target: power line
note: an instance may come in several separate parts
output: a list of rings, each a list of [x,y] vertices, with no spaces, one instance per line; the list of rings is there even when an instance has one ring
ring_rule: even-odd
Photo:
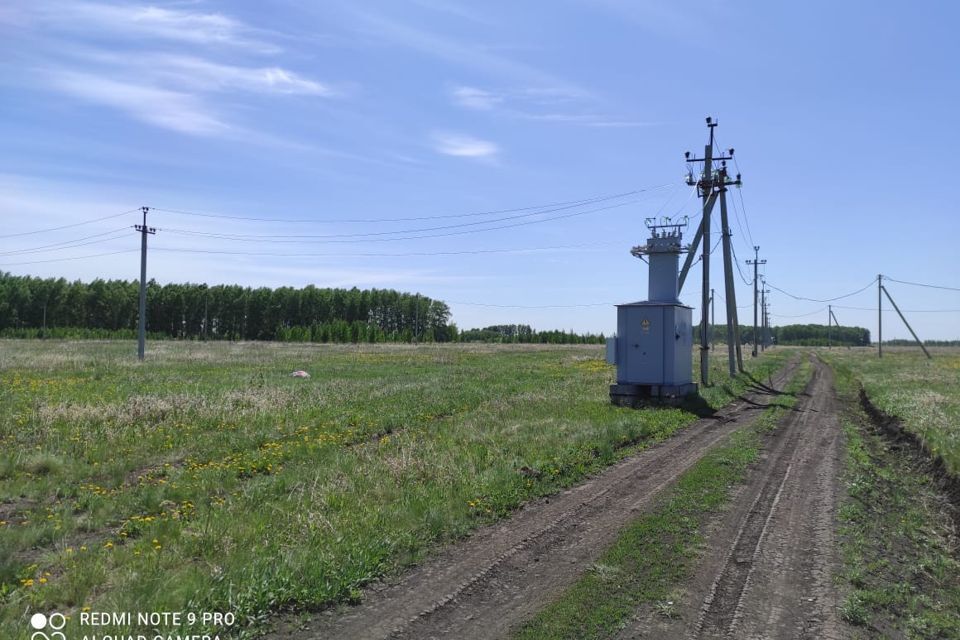
[[[389,236],[401,234],[415,234],[419,233],[477,226],[537,216],[582,207],[582,204],[577,204],[509,216],[487,220],[429,227],[357,233],[323,234],[229,234],[197,231],[169,228],[164,229],[168,231],[215,237],[223,239],[270,239],[303,238],[331,239],[346,238],[363,238]],[[604,198],[593,203],[605,201],[614,198]]]
[[[390,218],[352,218],[320,220],[311,218],[277,218],[253,217],[199,212],[151,207],[151,211],[156,211],[198,217],[244,221],[260,222],[311,224],[360,223],[364,224],[448,219],[483,216],[548,209],[555,207],[570,208],[626,197],[649,191],[660,189],[672,186],[677,183],[672,183],[646,188],[633,190],[620,193],[539,205],[487,211],[455,214]]]
[[[741,279],[745,285],[749,286],[753,286],[753,280],[748,281],[742,272],[739,259],[736,254],[735,247],[731,242],[731,249],[733,253],[734,262],[736,266]]]
[[[774,285],[767,280],[766,285],[796,300],[802,300],[816,302],[829,302],[853,296],[860,293],[870,287],[876,282],[876,277],[863,287],[853,292],[832,298],[826,299],[817,299],[800,296],[795,295]]]
[[[904,309],[903,312],[918,313],[960,313],[960,309]],[[872,311],[876,311],[876,307],[862,307],[848,306],[834,305],[834,308],[837,308],[851,310]]]
[[[744,221],[746,225],[748,237],[752,246],[756,244],[753,239],[748,217],[742,195],[742,189],[737,189],[738,194],[743,212]],[[733,159],[738,174],[742,173],[736,155]]]
[[[0,255],[14,255],[32,253],[39,253],[62,250],[87,245],[110,241],[119,237],[118,233],[127,231],[129,227],[125,226],[113,230],[80,238],[30,248],[6,251],[0,252]],[[114,236],[91,242],[81,242],[92,238],[101,238],[108,235]]]
[[[809,316],[818,314],[827,309],[826,305],[817,310],[812,312],[801,314],[791,315],[787,315],[776,313],[769,313],[769,315],[781,318],[797,318]]]
[[[46,263],[68,261],[85,259],[129,253],[139,251],[138,249],[130,249],[124,250],[79,256],[32,261],[8,263],[3,263],[3,266],[25,265]]]
[[[534,309],[572,308],[604,306],[614,306],[618,303],[610,302],[605,302],[578,304],[562,305],[507,305],[469,302],[449,300],[444,301],[450,304],[458,304],[470,306],[475,306],[499,308]]]
[[[960,288],[937,285],[928,284],[897,280],[888,276],[884,275],[883,278],[889,281],[907,285],[938,289],[945,290],[956,291],[960,291]]]
[[[383,238],[323,239],[319,240],[279,239],[268,237],[236,237],[227,235],[166,228],[159,229],[170,233],[186,235],[193,235],[233,241],[248,242],[295,243],[315,243],[322,244],[345,243],[386,242],[445,237],[490,231],[554,221],[613,209],[640,202],[640,200],[631,200],[625,202],[588,210],[575,212],[540,220],[527,221],[478,229],[474,229],[450,232],[446,233]]]
[[[45,228],[32,231],[1,235],[0,238],[5,238],[18,237],[49,232],[76,227],[104,220],[112,219],[133,213],[139,211],[139,208],[123,212],[70,224],[54,227]]]
[[[601,243],[588,243],[540,247],[466,250],[456,251],[384,253],[359,253],[345,254],[311,253],[269,252],[211,250],[203,249],[155,247],[154,251],[161,251],[177,253],[193,253],[227,255],[293,257],[355,258],[384,257],[419,257],[488,254],[522,253],[526,252],[575,249],[590,247],[610,246],[622,244],[615,242],[605,242]]]

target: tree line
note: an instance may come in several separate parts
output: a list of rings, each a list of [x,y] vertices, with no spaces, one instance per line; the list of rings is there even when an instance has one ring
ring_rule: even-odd
[[[829,343],[834,345],[849,346],[870,346],[870,330],[861,327],[837,326],[829,328],[825,325],[813,324],[775,326],[768,328],[771,343],[782,345],[809,346],[825,346]],[[726,325],[710,325],[710,331],[713,341],[726,342]],[[740,342],[753,344],[754,339],[752,325],[740,325]],[[698,324],[694,328],[694,343],[699,342],[700,328]],[[758,333],[762,333],[762,329],[758,328]]]
[[[416,294],[380,289],[371,290],[308,287],[253,288],[236,285],[176,284],[161,285],[151,280],[148,284],[146,317],[149,333],[154,338],[311,341],[319,342],[450,341],[458,339],[457,327],[450,322],[450,309],[444,302]],[[0,335],[30,337],[133,337],[137,328],[139,281],[97,279],[87,283],[59,278],[41,278],[0,273]]]
[[[496,325],[478,329],[463,330],[458,338],[463,342],[510,343],[568,344],[591,344],[602,343],[606,340],[603,334],[578,334],[573,331],[552,330],[548,331],[537,331],[528,325],[516,324]]]

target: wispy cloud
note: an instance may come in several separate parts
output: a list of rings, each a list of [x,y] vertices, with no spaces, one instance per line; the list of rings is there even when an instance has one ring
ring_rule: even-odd
[[[195,135],[222,135],[231,128],[211,112],[202,101],[186,93],[114,80],[94,75],[70,71],[58,71],[48,75],[52,86],[56,89],[85,101],[118,109],[145,123],[183,133]]]
[[[142,65],[142,71],[162,79],[199,90],[230,89],[264,93],[297,94],[331,97],[339,93],[323,83],[303,77],[295,72],[278,66],[262,67],[249,67],[223,64],[192,56],[174,55],[149,56],[138,65]]]
[[[496,158],[499,152],[499,148],[495,143],[467,135],[447,132],[437,132],[432,135],[434,150],[442,154],[451,156],[491,160]]]
[[[458,105],[469,109],[484,110],[490,110],[494,108],[503,101],[503,97],[494,93],[473,87],[461,86],[453,89],[451,93],[454,101]]]
[[[255,131],[230,116],[255,105],[244,101],[243,93],[264,97],[294,95],[328,98],[340,95],[344,92],[269,60],[266,65],[256,59],[266,56],[273,58],[280,50],[266,39],[268,34],[227,15],[181,8],[162,8],[148,5],[56,0],[29,6],[24,11],[33,27],[38,27],[36,42],[44,43],[42,57],[32,63],[33,71],[25,80],[79,100],[115,109],[145,124],[187,135],[228,138],[272,145],[285,143],[267,132]],[[233,47],[227,50],[209,50],[218,46]],[[229,55],[242,62],[233,62]]]
[[[494,113],[516,119],[577,125],[589,127],[637,127],[650,126],[656,123],[587,112],[575,112],[583,109],[592,99],[578,92],[549,87],[533,88],[512,91],[483,89],[471,86],[457,86],[450,90],[450,97],[454,104],[466,109]],[[568,111],[556,111],[556,109],[565,109]]]
[[[411,49],[441,60],[498,78],[505,78],[513,81],[558,88],[565,91],[587,93],[584,89],[539,68],[496,53],[484,47],[461,41],[443,34],[414,27],[370,10],[364,5],[363,9],[357,8],[361,3],[351,4],[348,11],[357,23],[361,32],[372,39]]]
[[[60,29],[87,32],[119,34],[125,37],[150,38],[186,42],[207,46],[233,46],[264,52],[278,52],[280,48],[261,37],[262,32],[222,13],[208,13],[138,4],[114,4],[70,1],[39,4],[32,10],[33,16],[43,23]]]

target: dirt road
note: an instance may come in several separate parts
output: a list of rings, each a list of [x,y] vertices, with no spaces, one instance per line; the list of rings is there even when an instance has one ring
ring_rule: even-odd
[[[708,552],[684,596],[673,609],[679,617],[671,620],[649,610],[640,611],[631,626],[619,635],[620,640],[638,638],[838,638],[846,636],[836,614],[837,597],[830,577],[836,561],[833,523],[838,501],[838,473],[842,465],[842,437],[831,369],[818,361],[804,395],[768,442],[760,465],[752,471],[749,482],[739,490],[730,510],[718,517],[707,540]]]
[[[480,530],[469,538],[450,547],[401,577],[396,583],[368,590],[362,605],[316,616],[306,629],[280,628],[274,637],[321,638],[468,638],[500,638],[561,594],[615,540],[621,528],[654,502],[655,498],[723,438],[754,420],[773,391],[758,385],[748,396],[709,418],[703,419],[662,443],[626,459],[583,484],[552,497],[532,503],[503,523]],[[796,366],[794,361],[773,380],[773,388],[782,388]]]

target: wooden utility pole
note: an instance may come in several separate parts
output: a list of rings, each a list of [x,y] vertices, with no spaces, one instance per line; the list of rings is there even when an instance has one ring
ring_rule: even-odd
[[[143,225],[135,225],[135,229],[141,233],[141,266],[139,300],[138,345],[138,360],[144,360],[145,354],[146,310],[146,284],[147,262],[147,238],[148,234],[156,234],[156,229],[147,226],[146,219],[149,207],[142,207],[143,219]]]

